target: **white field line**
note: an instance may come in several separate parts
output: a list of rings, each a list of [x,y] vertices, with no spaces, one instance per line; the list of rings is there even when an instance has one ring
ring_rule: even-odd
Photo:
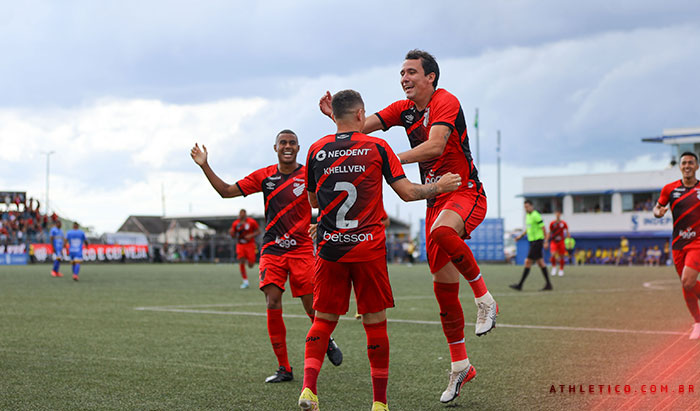
[[[498,327],[505,328],[550,330],[567,331],[598,332],[632,334],[663,335],[683,335],[687,332],[665,331],[641,330],[597,328],[558,326],[508,324],[498,323]],[[267,313],[261,312],[229,311],[220,311],[184,308],[186,306],[178,306],[183,308],[166,307],[135,307],[134,309],[140,311],[168,312],[198,314],[226,315],[243,316],[254,316],[265,317]],[[391,323],[417,324],[426,325],[441,325],[439,321],[418,320],[396,319],[390,318],[386,320]],[[308,319],[307,315],[287,314],[283,315],[287,318],[297,318]],[[341,316],[339,320],[354,321],[358,321],[352,317]],[[226,306],[234,306],[234,304],[227,305],[221,304],[211,306],[221,307]],[[473,326],[475,323],[466,323],[466,325]]]
[[[671,289],[676,288],[681,285],[679,280],[677,279],[675,280],[657,280],[646,282],[642,284],[645,288],[653,290],[667,290]]]

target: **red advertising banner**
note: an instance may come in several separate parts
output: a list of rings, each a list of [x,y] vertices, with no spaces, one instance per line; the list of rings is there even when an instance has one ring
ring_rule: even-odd
[[[149,260],[148,249],[148,245],[115,245],[91,244],[83,248],[83,261],[90,262],[96,261],[101,262],[119,261],[122,257],[122,248],[126,260]],[[37,261],[42,262],[51,260],[52,248],[50,244],[33,244],[34,254]],[[67,260],[68,258],[67,249],[63,249],[62,259]]]

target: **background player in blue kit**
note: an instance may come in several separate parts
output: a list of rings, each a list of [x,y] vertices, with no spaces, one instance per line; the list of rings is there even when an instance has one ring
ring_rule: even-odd
[[[79,227],[78,223],[73,222],[73,229],[67,232],[66,237],[69,249],[69,257],[72,263],[73,280],[78,282],[79,278],[80,264],[82,260],[83,252],[83,245],[87,245],[87,242],[85,234]]]
[[[63,277],[59,270],[62,256],[62,252],[64,245],[64,234],[61,228],[61,220],[56,220],[54,227],[50,231],[50,242],[53,248],[53,257],[54,261],[53,266],[51,273],[52,277]]]

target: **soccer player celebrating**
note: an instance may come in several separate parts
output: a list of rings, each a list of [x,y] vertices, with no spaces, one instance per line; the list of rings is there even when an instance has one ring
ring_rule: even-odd
[[[567,251],[565,244],[565,239],[570,237],[570,235],[567,223],[561,219],[561,210],[555,210],[555,220],[550,223],[549,232],[549,236],[545,240],[545,245],[549,239],[551,258],[550,256],[551,268],[551,275],[553,276],[557,275],[562,276],[564,275],[564,268]],[[559,261],[559,271],[556,267],[557,261]]]
[[[52,277],[60,277],[64,276],[60,272],[60,263],[62,259],[62,254],[64,246],[64,234],[61,228],[61,221],[57,219],[54,223],[54,227],[50,231],[50,242],[52,246],[53,250],[52,256],[54,261],[53,266],[51,273]]]
[[[696,173],[698,169],[698,156],[691,152],[684,152],[680,157],[680,170],[682,174],[682,178],[663,187],[657,203],[653,209],[654,216],[658,218],[663,217],[670,207],[673,218],[673,228],[672,251],[674,263],[682,284],[685,302],[695,322],[690,335],[690,339],[700,339],[700,310],[698,300],[700,296],[700,283],[697,276],[700,271],[700,239],[697,234],[700,230],[700,186],[696,177]]]
[[[236,254],[239,261],[239,265],[242,279],[242,283],[240,288],[245,289],[249,288],[249,283],[246,268],[246,262],[251,269],[254,265],[256,260],[256,251],[255,238],[261,232],[258,223],[253,219],[248,217],[245,209],[241,209],[239,213],[239,218],[233,222],[230,231],[230,235],[235,238],[237,242],[236,247]]]
[[[262,245],[259,271],[260,289],[265,295],[267,306],[267,321],[269,337],[279,365],[277,372],[266,379],[267,384],[293,380],[293,372],[287,356],[286,329],[282,314],[282,295],[288,277],[293,297],[299,297],[307,314],[314,322],[313,297],[313,245],[307,230],[311,221],[311,209],[305,194],[305,167],[296,162],[299,147],[297,135],[292,130],[282,130],[276,137],[274,148],[278,158],[278,163],[255,171],[235,184],[227,184],[216,175],[207,162],[208,153],[204,145],[201,150],[197,143],[191,150],[191,157],[201,168],[214,189],[224,198],[244,196],[263,191],[265,205],[266,227]],[[327,343],[325,351],[334,365],[341,365],[342,353],[332,338]]]
[[[524,200],[524,208],[526,212],[526,229],[522,234],[515,238],[516,242],[526,235],[529,243],[529,248],[527,257],[525,261],[525,267],[520,281],[516,284],[508,285],[514,289],[520,291],[525,281],[528,276],[533,262],[539,266],[546,281],[546,285],[540,291],[548,291],[553,289],[551,283],[547,274],[546,265],[543,258],[543,244],[547,235],[544,223],[540,214],[533,206],[531,200]]]
[[[389,346],[385,309],[395,306],[387,271],[384,225],[381,221],[382,213],[382,176],[405,202],[433,197],[459,188],[461,177],[447,172],[428,185],[413,184],[406,179],[399,160],[385,141],[360,133],[365,123],[364,103],[359,93],[352,90],[343,90],[332,96],[332,116],[337,126],[337,133],[322,138],[310,147],[307,159],[307,188],[311,205],[319,210],[319,222],[316,233],[318,252],[315,275],[314,298],[316,320],[307,334],[303,388],[298,404],[304,410],[318,410],[317,380],[322,364],[324,347],[340,316],[347,313],[351,288],[355,289],[358,311],[361,315],[367,338],[367,353],[369,358],[373,391],[373,411],[387,410],[387,391],[389,356]]]
[[[79,227],[78,222],[73,222],[73,229],[68,231],[66,234],[66,241],[68,242],[69,252],[69,257],[72,264],[73,280],[77,282],[79,278],[80,265],[82,261],[83,253],[83,246],[88,244],[85,234]]]
[[[434,182],[449,171],[460,175],[464,183],[455,193],[444,193],[427,201],[426,224],[428,260],[434,283],[434,291],[440,310],[440,317],[449,348],[451,360],[451,371],[447,388],[441,396],[441,402],[450,402],[457,397],[463,384],[475,376],[475,371],[468,360],[464,337],[464,316],[459,296],[459,274],[465,277],[473,291],[477,308],[476,335],[480,336],[489,332],[495,325],[498,306],[488,291],[475,258],[464,241],[484,219],[487,207],[485,193],[470,151],[464,114],[457,98],[443,89],[437,89],[439,67],[433,56],[425,51],[413,50],[408,52],[401,68],[401,85],[407,99],[398,101],[368,118],[361,132],[368,133],[381,129],[385,131],[394,126],[401,126],[405,128],[412,149],[398,154],[401,163],[418,163],[423,184]],[[322,113],[330,115],[331,97],[329,92],[319,102]]]

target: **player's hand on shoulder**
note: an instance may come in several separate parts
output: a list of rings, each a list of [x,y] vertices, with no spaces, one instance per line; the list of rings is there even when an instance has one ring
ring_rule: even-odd
[[[451,173],[448,172],[440,177],[437,182],[438,190],[443,193],[454,191],[458,189],[461,184],[461,176],[457,174]]]
[[[194,146],[191,150],[191,156],[195,163],[201,166],[205,164],[207,161],[208,152],[207,151],[206,146],[203,145],[201,150],[199,147],[197,143],[196,142]]]
[[[332,97],[329,91],[326,91],[326,92],[321,98],[319,102],[319,108],[321,112],[327,116],[332,118],[332,107],[331,105],[332,101]]]

